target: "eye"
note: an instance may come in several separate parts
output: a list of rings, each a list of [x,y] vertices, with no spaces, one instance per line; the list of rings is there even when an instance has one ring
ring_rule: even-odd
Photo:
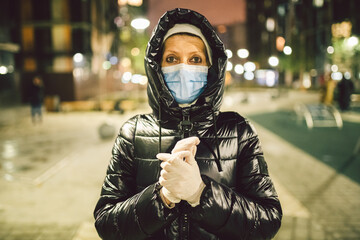
[[[199,56],[195,56],[191,58],[190,61],[192,64],[201,64],[203,61],[201,57]]]
[[[167,63],[171,63],[169,64],[173,63],[176,63],[177,62],[177,58],[174,56],[167,56],[165,60],[166,62]]]

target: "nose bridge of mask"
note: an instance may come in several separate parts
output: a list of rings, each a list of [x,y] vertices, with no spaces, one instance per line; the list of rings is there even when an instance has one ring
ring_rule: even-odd
[[[190,89],[192,89],[192,82],[194,79],[193,73],[190,71],[189,71],[184,67],[183,67],[179,69],[180,91],[182,96],[185,97],[189,97],[191,93],[190,94]],[[185,86],[187,87],[184,87]]]

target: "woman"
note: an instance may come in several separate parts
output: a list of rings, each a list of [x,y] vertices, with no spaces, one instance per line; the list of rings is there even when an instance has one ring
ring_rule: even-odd
[[[245,118],[233,112],[219,112],[223,94],[225,69],[227,60],[223,44],[208,21],[199,13],[185,9],[175,9],[164,14],[154,31],[147,47],[145,65],[149,81],[148,88],[148,97],[153,113],[138,115],[128,120],[122,127],[116,140],[101,195],[94,212],[96,229],[103,239],[271,239],[279,229],[282,215],[280,204],[272,182],[269,176],[257,134]]]

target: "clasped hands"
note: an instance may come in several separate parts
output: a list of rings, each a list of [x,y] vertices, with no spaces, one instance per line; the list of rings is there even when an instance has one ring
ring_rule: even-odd
[[[199,205],[200,197],[205,185],[202,180],[197,162],[196,163],[195,157],[197,146],[201,141],[196,137],[190,137],[178,141],[171,153],[161,153],[157,154],[157,158],[162,161],[161,166],[162,169],[160,173],[159,182],[163,187],[161,188],[160,193],[168,201],[172,203],[177,203],[183,200],[187,201],[192,207]]]

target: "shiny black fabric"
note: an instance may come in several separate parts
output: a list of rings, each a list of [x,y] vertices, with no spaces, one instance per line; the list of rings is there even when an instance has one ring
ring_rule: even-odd
[[[95,223],[99,235],[104,239],[225,239],[271,239],[279,229],[282,215],[281,207],[277,195],[270,177],[257,134],[251,124],[236,112],[219,112],[223,94],[226,57],[223,44],[208,21],[201,14],[185,9],[175,9],[164,14],[153,33],[147,48],[145,66],[149,80],[148,89],[149,103],[153,110],[152,114],[137,115],[127,121],[121,128],[114,145],[110,162],[99,200],[94,211]],[[208,85],[196,103],[190,107],[180,108],[175,101],[166,87],[160,69],[162,39],[168,29],[178,22],[190,23],[199,26],[213,51],[213,64],[209,70]],[[164,206],[158,194],[160,187],[158,180],[161,168],[160,163],[156,156],[158,152],[170,152],[178,140],[187,136],[198,136],[200,140],[196,155],[196,159],[206,186],[202,194],[199,206],[193,208],[182,200],[175,208],[169,209]]]

